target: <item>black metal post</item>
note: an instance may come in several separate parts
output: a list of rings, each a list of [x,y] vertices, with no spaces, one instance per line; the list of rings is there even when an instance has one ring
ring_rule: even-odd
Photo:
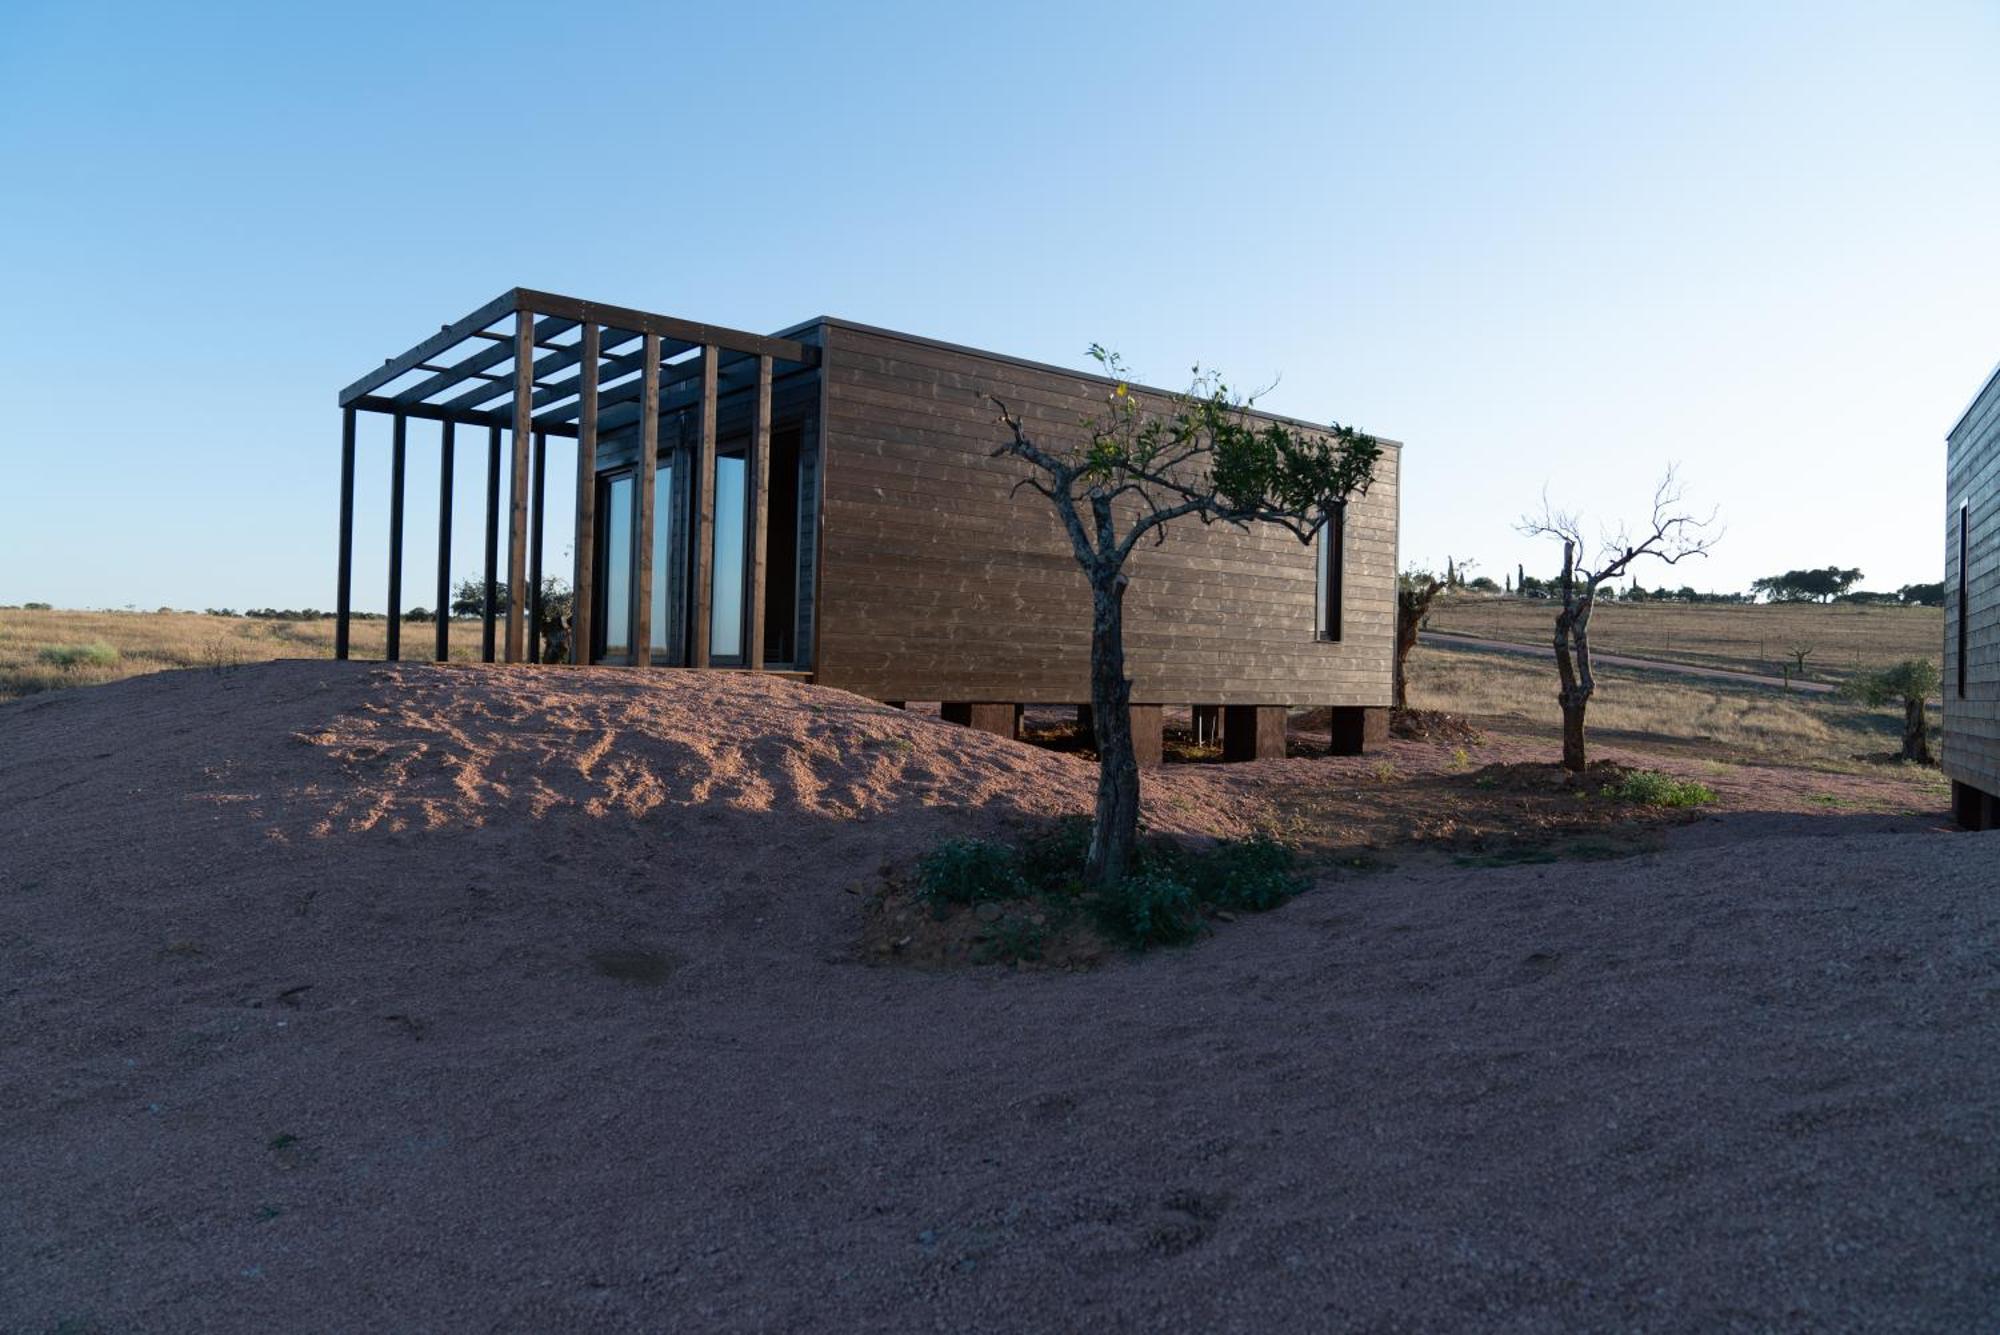
[[[453,484],[455,441],[454,423],[445,421],[441,430],[440,467],[439,537],[438,541],[435,657],[438,662],[448,661],[451,593],[450,576],[450,555],[453,509]]]
[[[401,592],[407,417],[399,412],[393,418],[388,581],[388,601],[385,657],[387,661],[398,661],[400,656]]]
[[[356,410],[351,407],[343,409],[339,530],[337,568],[336,615],[334,657],[340,661],[349,658],[350,641],[354,482],[356,450]]]
[[[496,638],[498,539],[501,451],[501,428],[495,424],[489,429],[484,560],[484,582],[482,644],[482,662],[495,662]]]

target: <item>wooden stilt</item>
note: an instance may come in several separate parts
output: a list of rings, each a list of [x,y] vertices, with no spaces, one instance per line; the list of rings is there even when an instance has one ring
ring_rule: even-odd
[[[450,593],[450,557],[453,511],[455,423],[442,422],[440,443],[439,528],[436,583],[435,659],[440,662],[449,661]]]
[[[354,481],[356,448],[356,410],[350,407],[343,410],[336,597],[335,658],[343,661],[349,657],[350,648]]]
[[[501,456],[501,428],[496,425],[489,428],[484,553],[484,585],[482,615],[482,662],[493,663],[496,657],[496,640],[498,561],[498,533]]]
[[[505,661],[515,664],[524,661],[525,633],[526,521],[528,498],[528,472],[534,386],[533,314],[521,309],[516,315],[512,445],[509,523]]]
[[[392,446],[386,639],[385,658],[391,662],[400,660],[401,597],[404,506],[405,501],[407,417],[397,413],[392,420]]]
[[[689,663],[694,668],[710,667],[715,502],[717,426],[717,365],[720,350],[712,344],[703,347],[699,430],[695,462],[696,499],[691,537],[694,555],[693,585],[694,623]]]
[[[577,456],[570,654],[573,664],[590,663],[594,644],[594,600],[596,465],[596,442],[598,422],[598,377],[602,334],[594,320],[583,325],[579,378],[580,411]]]
[[[658,446],[661,348],[658,335],[647,332],[643,337],[637,516],[635,539],[637,568],[635,583],[635,612],[633,638],[633,663],[644,668],[652,664],[652,599],[656,516],[655,503]]]
[[[748,465],[750,476],[750,554],[747,595],[749,625],[744,666],[756,671],[763,669],[765,657],[765,571],[767,555],[770,460],[770,430],[772,383],[772,359],[767,355],[759,356]]]
[[[531,469],[532,473],[529,566],[529,593],[528,662],[539,663],[542,655],[543,599],[543,542],[546,503],[545,482],[547,438],[545,432],[537,431],[533,435]]]

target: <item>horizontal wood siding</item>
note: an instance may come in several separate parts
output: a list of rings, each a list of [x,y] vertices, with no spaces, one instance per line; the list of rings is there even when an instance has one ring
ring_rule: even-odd
[[[998,395],[1048,443],[1068,446],[1079,439],[1078,418],[1101,409],[1104,385],[1081,375],[833,323],[825,326],[826,421],[818,681],[879,698],[1077,703],[1088,699],[1089,600],[1087,587],[1050,505],[1032,492],[1012,489],[1030,470],[1016,461],[991,457],[1004,434],[984,394]],[[1398,448],[1390,447],[1368,494],[1349,506],[1342,642],[1315,640],[1315,551],[1279,529],[1241,530],[1186,522],[1171,529],[1164,545],[1135,551],[1126,606],[1127,648],[1135,699],[1141,702],[1385,706],[1390,704],[1398,505]]]
[[[1950,436],[1947,461],[1945,595],[1946,608],[1942,667],[1945,734],[1941,751],[1942,768],[1952,778],[2000,796],[2000,375],[1994,376]],[[1959,618],[1959,517],[1961,504],[1969,504],[1969,537],[1966,567],[1968,606],[1963,628]],[[1959,694],[1957,672],[1959,634],[1966,635],[1967,674],[1964,695]]]

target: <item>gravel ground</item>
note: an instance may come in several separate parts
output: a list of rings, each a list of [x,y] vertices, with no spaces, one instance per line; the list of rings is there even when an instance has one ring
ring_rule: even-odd
[[[635,686],[627,675],[286,664],[222,674],[178,673],[0,706],[0,1330],[1246,1330],[1971,1330],[2000,1328],[2000,841],[1878,814],[1721,818],[1673,834],[1663,852],[1617,861],[1464,870],[1433,860],[1335,880],[1195,947],[1078,974],[926,973],[856,963],[856,882],[938,834],[1063,809],[1089,790],[1068,760],[814,690],[721,673]],[[1239,766],[1159,775],[1157,821],[1228,826]]]

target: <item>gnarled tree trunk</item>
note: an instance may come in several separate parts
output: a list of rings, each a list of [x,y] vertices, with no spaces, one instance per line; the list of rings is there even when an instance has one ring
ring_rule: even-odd
[[[1098,888],[1121,881],[1129,869],[1136,843],[1140,793],[1139,774],[1130,722],[1131,684],[1125,673],[1122,636],[1122,599],[1127,580],[1123,573],[1092,573],[1093,610],[1091,695],[1095,741],[1100,759],[1098,788],[1086,873],[1087,882]]]
[[[1574,547],[1566,541],[1563,577],[1564,610],[1558,615],[1553,645],[1561,684],[1558,700],[1562,712],[1563,767],[1573,774],[1582,774],[1587,767],[1585,724],[1587,707],[1594,690],[1587,627],[1594,601],[1594,584],[1587,585],[1579,597],[1574,582]]]
[[[1928,765],[1934,762],[1928,743],[1928,732],[1925,700],[1921,697],[1905,698],[1905,724],[1902,754],[1904,759]]]
[[[1426,579],[1423,585],[1410,584],[1398,590],[1396,633],[1393,668],[1393,707],[1399,711],[1407,709],[1406,669],[1408,657],[1416,645],[1423,620],[1437,595],[1445,587],[1435,579]]]

